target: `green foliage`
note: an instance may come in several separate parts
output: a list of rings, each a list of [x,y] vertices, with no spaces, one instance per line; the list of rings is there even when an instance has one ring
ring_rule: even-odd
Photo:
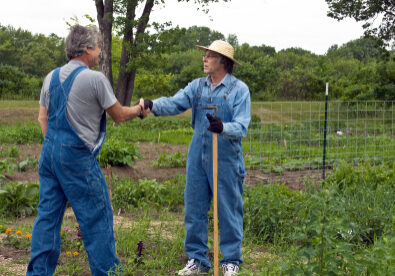
[[[158,143],[159,142],[164,142],[174,144],[189,144],[193,133],[193,131],[190,125],[190,117],[153,117],[149,116],[143,120],[134,120],[126,122],[116,126],[113,126],[110,121],[107,126],[107,134],[109,138],[121,140],[129,142],[145,141]]]
[[[18,157],[20,153],[19,154],[19,150],[17,146],[15,145],[13,145],[9,147],[8,150],[7,156],[12,157]]]
[[[66,56],[64,51],[65,47],[64,39],[54,34],[52,34],[46,37],[42,34],[36,34],[34,35],[28,31],[20,29],[16,29],[11,26],[0,26],[0,59],[2,64],[16,67],[19,72],[37,77],[37,79],[44,77],[48,72],[56,67],[66,63]],[[29,87],[25,87],[24,90],[28,91]],[[38,88],[42,85],[38,84]],[[15,72],[11,72],[13,75]],[[38,89],[38,95],[40,90]]]
[[[164,153],[160,154],[157,160],[153,161],[153,167],[160,168],[171,167],[169,168],[176,167],[185,167],[186,165],[186,154],[184,154],[180,152],[178,152],[174,154],[167,154],[166,152],[162,152]]]
[[[27,250],[30,248],[30,244],[31,236],[29,233],[30,237],[26,237],[26,235],[23,235],[22,231],[20,230],[16,230],[18,231],[12,231],[9,233],[7,233],[4,239],[4,244],[15,248],[18,249],[22,249]],[[3,231],[0,232],[4,233]]]
[[[302,207],[308,196],[289,190],[287,186],[272,184],[274,185],[261,185],[245,191],[244,196],[244,227],[246,236],[250,238],[257,237],[262,240],[272,242],[277,242],[285,238],[284,236],[293,232],[293,224],[298,218],[297,213]]]
[[[40,185],[36,184],[18,182],[10,182],[4,185],[0,191],[0,214],[7,217],[22,217],[29,216],[35,214],[39,198],[38,190]]]
[[[171,95],[172,91],[171,88],[171,84],[172,74],[162,74],[160,73],[154,74],[151,72],[144,71],[140,72],[136,75],[135,84],[135,97],[142,97],[146,98],[158,95]]]
[[[21,124],[20,123],[15,126],[0,126],[0,142],[3,143],[13,144],[15,143],[19,144],[42,143],[43,139],[42,133],[39,124],[30,122],[29,123]]]
[[[114,183],[113,194],[114,209],[131,210],[135,208],[146,207],[158,209],[158,210],[164,207],[174,210],[178,208],[183,202],[183,188],[185,184],[185,177],[177,177],[171,180],[159,183],[155,180],[141,179],[137,182],[127,179],[122,179]]]
[[[393,198],[395,197],[395,188],[393,180],[395,176],[395,166],[383,167],[364,165],[354,168],[350,165],[343,163],[335,169],[323,183],[317,187],[308,187],[305,193],[290,191],[286,186],[268,185],[259,185],[246,191],[244,197],[244,223],[246,238],[255,241],[264,241],[283,246],[289,246],[283,255],[285,260],[281,270],[287,275],[363,275],[367,274],[378,275],[386,275],[395,268],[395,255],[390,248],[394,245],[395,223]]]
[[[7,173],[12,175],[15,170],[17,167],[17,162],[15,158],[5,158],[7,159],[0,160],[0,183],[1,185],[1,180],[3,179],[5,174]]]
[[[34,99],[38,100],[39,98],[42,81],[41,79],[34,77],[22,72],[16,67],[13,66],[0,64],[0,98],[13,99]]]
[[[31,169],[35,169],[37,167],[38,161],[38,160],[34,158],[28,157],[28,158],[20,162],[18,166],[18,170],[23,172]]]
[[[394,13],[395,5],[393,1],[384,1],[380,0],[366,1],[340,0],[325,0],[328,4],[329,8],[328,16],[340,20],[350,17],[355,19],[357,21],[366,21],[362,26],[365,30],[365,36],[376,36],[389,46],[391,42],[394,46],[395,32],[393,24],[395,17]]]
[[[134,144],[123,141],[118,139],[110,138],[105,141],[103,145],[99,157],[98,155],[98,160],[101,166],[104,167],[108,164],[114,166],[125,166],[123,165],[133,166],[134,162],[137,158],[141,158],[141,156],[138,152],[137,148]]]

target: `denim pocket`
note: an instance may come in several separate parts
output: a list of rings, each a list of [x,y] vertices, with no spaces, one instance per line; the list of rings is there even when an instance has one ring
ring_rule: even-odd
[[[88,174],[90,169],[91,163],[93,157],[89,149],[84,145],[70,145],[62,144],[60,151],[60,160],[61,166],[65,173],[77,176],[80,176]]]

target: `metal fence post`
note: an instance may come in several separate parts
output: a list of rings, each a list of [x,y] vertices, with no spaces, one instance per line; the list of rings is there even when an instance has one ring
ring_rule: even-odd
[[[327,124],[327,114],[328,96],[328,81],[326,84],[325,101],[325,113],[324,130],[324,135],[323,152],[323,179],[325,179],[325,168],[326,150],[326,142]]]

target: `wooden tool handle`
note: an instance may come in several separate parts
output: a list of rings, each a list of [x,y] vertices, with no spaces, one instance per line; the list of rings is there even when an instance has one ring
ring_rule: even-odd
[[[218,198],[217,188],[218,166],[218,156],[217,137],[217,133],[212,132],[213,148],[213,203],[214,231],[214,276],[218,276],[219,270],[219,262],[218,257],[219,253],[218,232],[218,202],[217,198]]]

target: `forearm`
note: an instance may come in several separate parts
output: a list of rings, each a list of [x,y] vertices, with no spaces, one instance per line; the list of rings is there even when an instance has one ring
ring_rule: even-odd
[[[40,106],[39,114],[38,119],[39,124],[43,135],[43,137],[45,137],[47,130],[48,125],[47,108],[43,106]]]
[[[135,118],[139,116],[142,110],[142,106],[141,105],[137,105],[129,107],[125,106],[121,106],[119,102],[116,102],[115,104],[106,110],[107,112],[115,122],[122,122],[130,120]]]
[[[39,119],[41,118],[38,119],[40,126],[41,130],[43,135],[43,137],[45,137],[47,130],[48,124],[48,120],[46,119]]]

